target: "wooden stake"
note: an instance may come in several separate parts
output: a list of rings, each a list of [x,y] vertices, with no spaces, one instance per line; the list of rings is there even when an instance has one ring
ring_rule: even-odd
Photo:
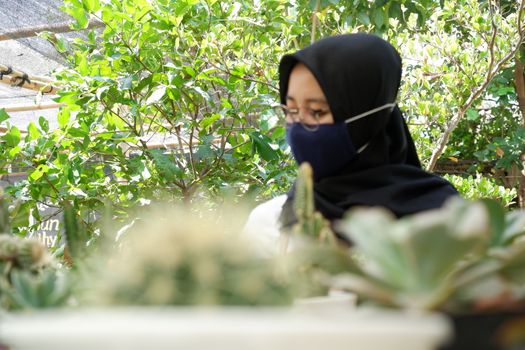
[[[24,81],[20,87],[37,91],[41,91],[44,94],[54,94],[58,91],[57,87],[45,82],[33,81],[30,80],[30,82]],[[23,81],[23,77],[10,75],[5,75],[0,79],[0,83],[7,84],[11,86],[16,86]]]
[[[0,106],[0,109],[4,109],[6,113],[7,112],[14,112],[31,111],[35,110],[54,109],[59,108],[66,105],[63,103],[54,102],[50,102],[48,103],[44,103],[36,105],[13,105],[3,106],[5,107]]]
[[[9,66],[0,63],[0,73],[1,71],[3,75],[8,75],[16,77],[21,77],[21,78],[27,75],[27,79],[31,80],[29,81],[34,81],[38,83],[48,83],[57,84],[57,82],[51,78],[49,77],[39,76],[26,74],[26,73],[15,69]]]

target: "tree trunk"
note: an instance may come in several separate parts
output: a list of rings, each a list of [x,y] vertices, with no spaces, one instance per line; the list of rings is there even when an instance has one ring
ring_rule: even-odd
[[[522,116],[522,122],[525,127],[525,81],[524,68],[522,63],[517,56],[515,59],[515,87]],[[521,170],[519,178],[518,191],[519,204],[520,208],[525,208],[525,168]],[[522,154],[521,157],[522,165],[525,165],[525,154]]]

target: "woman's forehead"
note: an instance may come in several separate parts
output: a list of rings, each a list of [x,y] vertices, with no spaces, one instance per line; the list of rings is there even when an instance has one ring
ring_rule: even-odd
[[[315,103],[313,102],[326,103],[326,97],[319,83],[313,74],[307,66],[301,63],[297,63],[291,72],[289,76],[288,89],[286,95],[286,100],[294,101],[300,99],[301,101]]]

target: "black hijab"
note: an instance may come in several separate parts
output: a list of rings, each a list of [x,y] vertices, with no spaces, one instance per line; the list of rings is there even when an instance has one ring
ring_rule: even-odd
[[[399,217],[434,208],[440,207],[448,197],[458,194],[449,182],[422,169],[414,144],[400,109],[396,106],[393,110],[385,109],[346,125],[355,149],[369,144],[354,162],[336,174],[314,182],[315,207],[329,220],[341,218],[346,210],[354,206],[379,206],[386,207]],[[401,59],[395,48],[378,36],[360,33],[335,36],[323,39],[293,54],[284,56],[279,65],[281,103],[286,104],[289,76],[296,63],[301,62],[309,68],[323,90],[335,122],[341,122],[353,116],[396,101],[402,73]],[[292,188],[284,205],[280,219],[282,226],[287,227],[296,221],[293,209],[294,188]]]

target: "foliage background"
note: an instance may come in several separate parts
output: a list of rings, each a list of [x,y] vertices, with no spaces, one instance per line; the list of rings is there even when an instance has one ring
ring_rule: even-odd
[[[64,10],[76,20],[74,30],[86,29],[90,18],[105,22],[104,30],[87,30],[87,39],[68,39],[58,34],[43,34],[67,60],[69,67],[55,73],[62,89],[57,101],[67,104],[59,113],[59,128],[51,131],[45,119],[29,126],[25,138],[14,125],[1,137],[0,150],[3,172],[10,166],[26,169],[29,178],[6,190],[15,200],[10,210],[18,234],[25,235],[43,220],[36,209],[40,202],[61,208],[68,202],[84,219],[83,224],[93,233],[105,207],[112,205],[116,219],[125,220],[136,206],[147,205],[152,200],[190,202],[205,199],[212,208],[228,198],[251,198],[254,203],[287,190],[294,178],[294,166],[284,139],[284,128],[270,107],[277,102],[277,64],[283,54],[305,46],[317,38],[346,32],[367,31],[383,36],[399,49],[404,61],[403,82],[398,101],[406,116],[424,164],[434,171],[438,160],[480,160],[521,179],[524,128],[515,81],[522,38],[523,4],[509,1],[451,1],[403,0],[349,1],[327,0],[240,0],[231,2],[188,0],[65,0]],[[508,197],[509,192],[487,191],[479,196]],[[9,116],[0,110],[0,120],[9,126]],[[475,187],[473,175],[461,188]],[[473,174],[482,168],[472,167],[466,171]],[[519,180],[505,184],[519,187]]]

